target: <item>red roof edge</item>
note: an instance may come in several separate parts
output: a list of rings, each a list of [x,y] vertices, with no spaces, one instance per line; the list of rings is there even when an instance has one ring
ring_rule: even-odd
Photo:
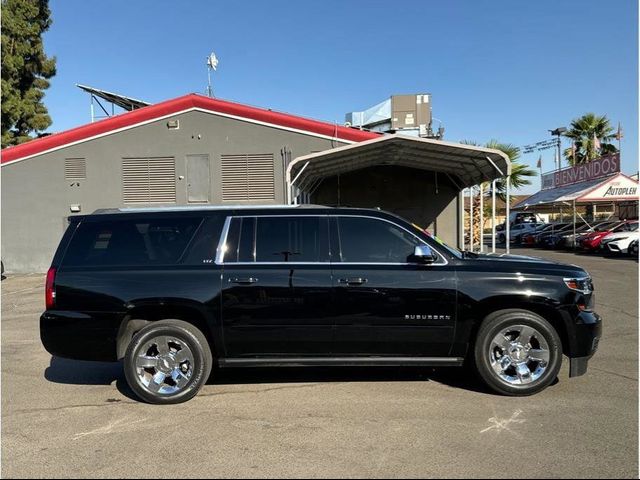
[[[358,142],[380,137],[379,133],[363,131],[355,129],[293,115],[194,94],[187,95],[114,116],[109,118],[43,137],[15,146],[3,149],[1,153],[1,163],[4,164],[43,153],[54,149],[102,135],[187,110],[197,108],[225,115],[230,115],[248,120],[325,136],[352,142]]]

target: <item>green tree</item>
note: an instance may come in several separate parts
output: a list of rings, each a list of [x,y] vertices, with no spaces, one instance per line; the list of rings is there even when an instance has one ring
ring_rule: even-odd
[[[484,147],[499,150],[506,154],[511,162],[511,169],[510,184],[512,192],[520,188],[531,184],[530,178],[537,176],[537,172],[525,164],[516,162],[520,157],[520,149],[514,145],[500,142],[498,140],[492,139],[484,145]],[[480,222],[480,200],[479,196],[475,196],[473,200],[474,213],[473,217],[474,225],[474,230],[473,234],[474,242],[477,244],[484,226],[477,228]],[[501,177],[496,180],[496,196],[506,203],[506,197],[507,177]],[[485,197],[492,197],[492,182],[483,182],[482,187]],[[490,215],[490,207],[486,203],[483,212],[485,224]],[[477,142],[463,140],[462,144],[474,145],[478,146]],[[513,202],[513,196],[509,199]]]
[[[570,165],[576,165],[589,162],[605,154],[614,153],[618,151],[616,147],[611,142],[615,137],[615,132],[606,115],[597,115],[593,113],[588,113],[572,121],[569,129],[564,135],[572,140],[573,146],[564,150],[564,155]],[[600,143],[599,149],[597,143]]]
[[[48,79],[56,74],[55,57],[47,57],[44,51],[42,36],[52,23],[47,0],[2,0],[1,37],[1,50],[2,56],[1,79],[2,100],[1,105],[1,147],[18,144],[32,139],[31,133],[39,134],[52,124],[51,119],[43,102],[44,92],[49,86]]]

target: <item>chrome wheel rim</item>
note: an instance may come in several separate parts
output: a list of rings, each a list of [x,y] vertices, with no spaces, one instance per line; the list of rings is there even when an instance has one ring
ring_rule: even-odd
[[[147,341],[140,347],[136,356],[136,371],[139,383],[153,394],[166,395],[172,395],[184,389],[192,377],[194,369],[194,357],[192,351],[184,341],[172,336],[158,336]]]
[[[489,356],[491,368],[500,380],[511,386],[530,385],[542,377],[548,368],[550,360],[550,352],[548,344],[543,335],[533,327],[526,325],[514,325],[500,331],[493,339],[489,348]]]

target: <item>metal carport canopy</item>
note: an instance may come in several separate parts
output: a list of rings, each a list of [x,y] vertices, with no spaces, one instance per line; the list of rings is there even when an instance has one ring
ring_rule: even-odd
[[[396,134],[390,134],[373,139],[296,158],[289,164],[286,174],[287,185],[289,189],[294,186],[301,190],[325,178],[377,165],[394,165],[438,172],[447,175],[462,189],[511,174],[511,164],[507,155],[502,151],[476,146],[408,136]]]

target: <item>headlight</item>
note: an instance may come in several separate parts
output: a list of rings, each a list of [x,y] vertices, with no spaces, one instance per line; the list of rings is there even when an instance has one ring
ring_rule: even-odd
[[[593,286],[592,281],[590,277],[580,277],[576,278],[564,278],[564,282],[569,289],[585,294],[589,294],[593,292]]]

